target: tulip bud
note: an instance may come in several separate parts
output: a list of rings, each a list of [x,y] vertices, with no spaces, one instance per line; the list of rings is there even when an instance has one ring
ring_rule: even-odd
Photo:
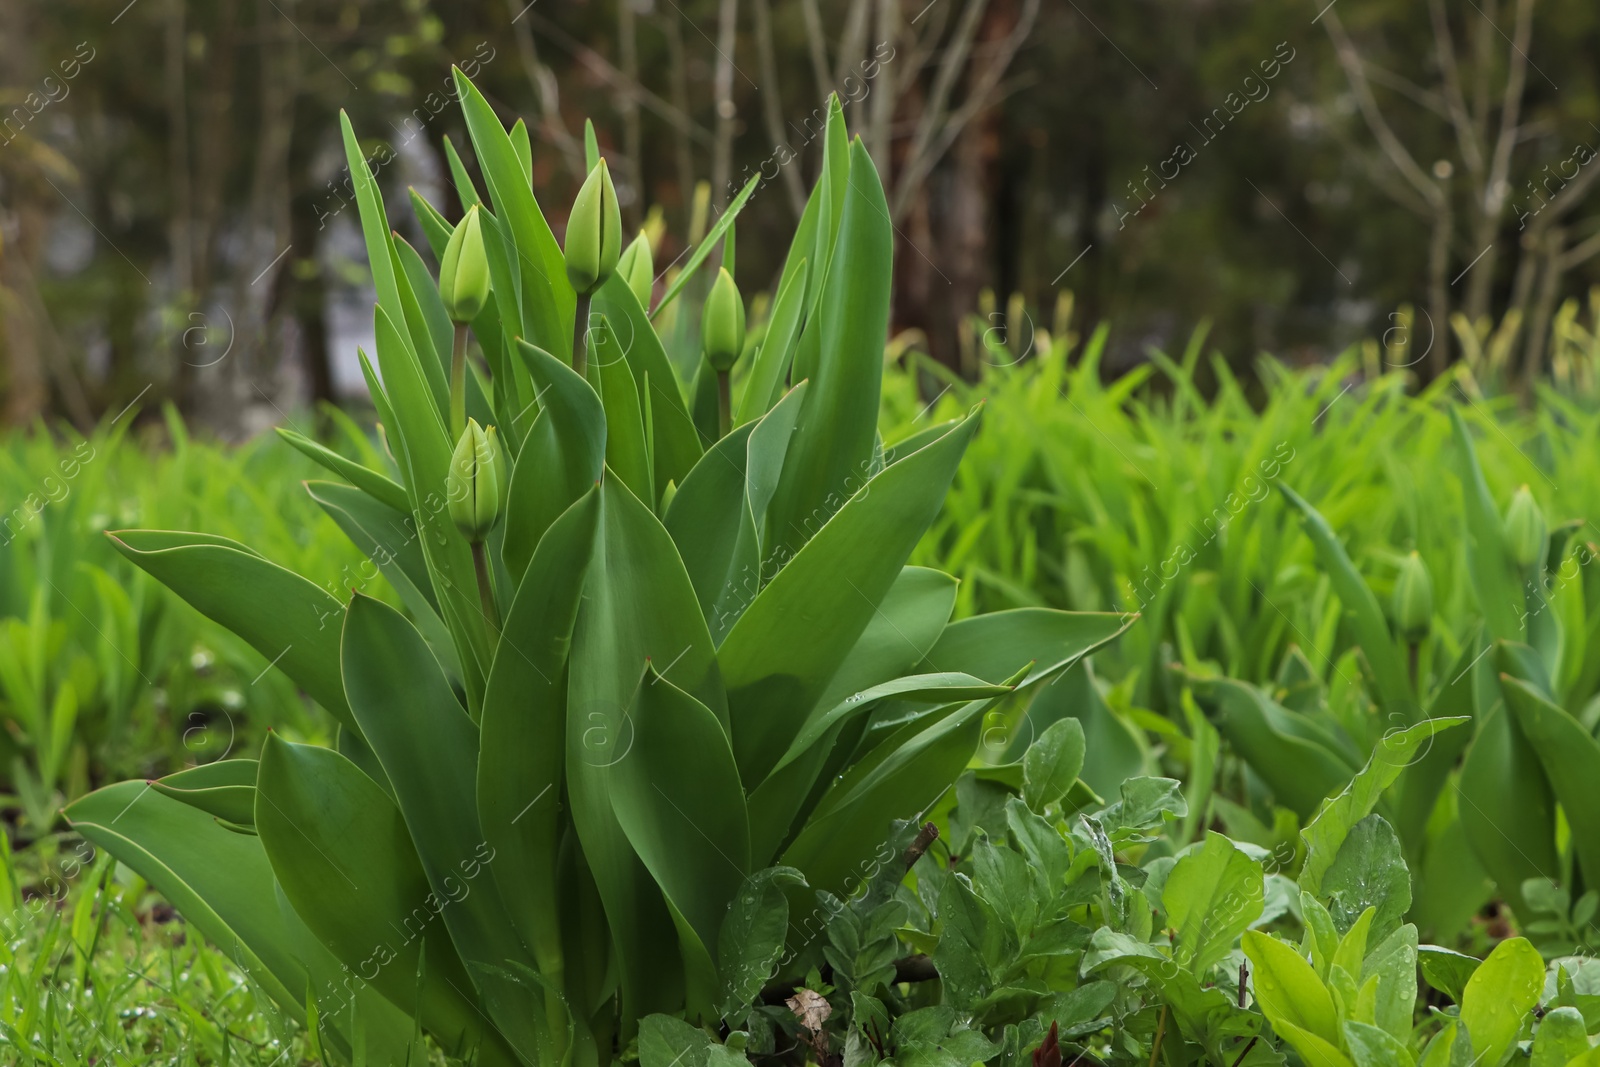
[[[707,358],[714,370],[724,372],[730,371],[742,351],[745,335],[745,313],[741,296],[736,284],[726,268],[719,268],[718,275],[705,301],[702,320],[702,339]]]
[[[639,301],[641,307],[648,311],[653,287],[653,257],[649,239],[645,232],[641,232],[622,254],[617,268]]]
[[[490,279],[477,205],[473,205],[452,233],[442,258],[439,285],[441,298],[447,314],[453,322],[458,324],[470,322],[482,311],[490,291]]]
[[[1515,494],[1505,516],[1503,529],[1507,548],[1518,568],[1525,570],[1544,558],[1547,550],[1547,536],[1544,516],[1527,485],[1523,485]]]
[[[1429,632],[1433,610],[1433,593],[1429,572],[1417,552],[1413,551],[1401,563],[1392,596],[1392,615],[1403,640],[1413,644],[1420,642]]]
[[[619,205],[606,162],[603,157],[589,173],[574,202],[569,216],[564,254],[567,276],[578,295],[590,295],[606,282],[616,269],[621,249],[620,240],[621,223]]]
[[[473,418],[469,420],[455,448],[447,476],[447,504],[451,519],[470,543],[481,544],[502,515],[505,490],[503,471],[505,462],[494,426],[484,429]]]

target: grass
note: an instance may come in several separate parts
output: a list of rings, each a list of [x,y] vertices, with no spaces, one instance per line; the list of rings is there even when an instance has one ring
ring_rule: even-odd
[[[1085,610],[1139,611],[1143,617],[1111,654],[1097,657],[1103,675],[1132,681],[1134,704],[1169,711],[1158,677],[1168,661],[1205,662],[1221,673],[1258,682],[1274,678],[1290,646],[1299,647],[1324,677],[1354,640],[1341,626],[1339,605],[1278,485],[1290,486],[1323,512],[1385,604],[1401,558],[1415,548],[1434,577],[1437,625],[1460,642],[1479,618],[1462,546],[1463,500],[1455,472],[1447,406],[1458,403],[1472,426],[1490,490],[1503,508],[1519,485],[1528,484],[1553,525],[1574,520],[1600,540],[1600,472],[1591,461],[1600,445],[1600,409],[1567,395],[1547,391],[1529,412],[1512,395],[1481,400],[1454,379],[1441,379],[1420,395],[1409,395],[1403,372],[1364,377],[1362,353],[1300,371],[1263,357],[1259,387],[1238,381],[1221,360],[1204,360],[1203,332],[1177,360],[1162,355],[1109,383],[1100,381],[1101,330],[1081,344],[1067,332],[1041,342],[1036,357],[1014,365],[1005,351],[991,352],[977,383],[965,384],[919,360],[886,381],[883,435],[889,443],[984,400],[986,425],[968,452],[939,523],[923,542],[918,562],[937,562],[963,579],[958,611],[1039,605]],[[1209,399],[1197,387],[1202,375],[1218,383]]]
[[[1080,340],[1063,323],[1021,363],[998,345],[984,350],[979,381],[967,384],[912,357],[886,378],[882,433],[890,444],[984,401],[988,409],[939,520],[915,558],[962,577],[957,613],[1030,605],[1141,612],[1142,621],[1095,661],[1105,701],[1138,735],[1146,758],[1171,770],[1189,766],[1180,693],[1165,682],[1167,664],[1270,683],[1293,647],[1325,682],[1335,677],[1355,643],[1310,543],[1276,485],[1291,486],[1325,515],[1384,604],[1403,555],[1417,549],[1434,578],[1436,630],[1458,645],[1468,640],[1480,614],[1463,554],[1463,493],[1453,472],[1448,406],[1459,405],[1472,427],[1490,491],[1502,506],[1527,483],[1553,525],[1574,520],[1586,539],[1600,540],[1600,412],[1587,389],[1542,392],[1533,405],[1483,387],[1487,373],[1442,380],[1419,395],[1369,347],[1328,365],[1298,370],[1263,358],[1256,383],[1244,383],[1205,353],[1203,333],[1173,359],[1163,355],[1110,382],[1100,380],[1105,331]],[[203,944],[139,878],[53,828],[55,806],[94,783],[250,752],[268,724],[292,736],[325,737],[327,720],[261,657],[125,564],[104,540],[103,530],[134,526],[220,530],[326,585],[362,584],[361,555],[284,473],[317,476],[313,464],[270,436],[233,450],[194,441],[172,417],[134,437],[118,427],[89,439],[94,455],[68,480],[58,464],[84,441],[34,432],[0,441],[0,484],[7,500],[48,499],[37,515],[0,531],[0,762],[12,838],[33,842],[3,863],[0,908],[0,1044],[27,1064],[296,1064],[318,1062],[317,1049],[273,1010],[220,950]],[[1587,334],[1567,347],[1572,381],[1584,382],[1600,351]],[[337,423],[336,448],[370,456],[368,438],[349,421]]]
[[[0,888],[0,1046],[7,1047],[7,1064],[67,1067],[95,1064],[178,1067],[222,1064],[283,1067],[310,1062],[310,1051],[301,1034],[275,1018],[270,999],[258,995],[223,952],[188,935],[186,925],[140,879],[74,837],[50,835],[15,857],[5,855]]]
[[[319,468],[271,436],[234,449],[195,440],[172,414],[131,432],[125,419],[86,438],[37,430],[0,440],[0,498],[13,505],[0,519],[0,768],[0,800],[17,832],[28,838],[51,831],[59,805],[108,780],[159,775],[185,765],[250,752],[267,726],[306,736],[325,735],[328,724],[258,652],[181,601],[119,556],[105,532],[127,527],[184,528],[197,525],[256,545],[264,555],[330,586],[362,584],[364,558],[296,483]],[[346,437],[360,433],[344,420]]]

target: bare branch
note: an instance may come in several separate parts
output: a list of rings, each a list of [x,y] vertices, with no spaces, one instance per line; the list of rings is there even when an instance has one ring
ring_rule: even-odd
[[[627,87],[635,94],[641,103],[681,132],[706,146],[714,143],[713,135],[691,119],[684,108],[666,101],[637,81],[631,81],[600,54],[574,38],[549,19],[530,10],[525,18],[538,23],[542,31],[582,62],[604,80],[615,87]]]
[[[891,154],[891,123],[896,104],[895,80],[892,76],[883,78],[874,85],[868,109],[869,116],[867,144],[879,174],[889,174]],[[877,33],[880,43],[892,44],[900,35],[899,14],[899,0],[877,0]]]
[[[996,90],[1017,51],[1030,32],[1037,17],[1040,0],[1026,0],[1016,25],[1008,37],[981,51],[992,55],[960,108],[950,115],[931,150],[923,153],[920,172],[912,173],[909,162],[905,177],[913,182],[908,188],[914,189],[949,148],[966,125],[1000,98]]]
[[[628,83],[618,94],[618,105],[622,115],[624,134],[624,151],[628,159],[628,173],[634,192],[634,199],[629,212],[631,220],[638,221],[644,218],[645,198],[642,152],[642,137],[639,102],[632,86],[639,84],[637,25],[634,9],[635,0],[618,0],[618,34],[622,72]]]
[[[1582,169],[1570,180],[1563,179],[1566,183],[1540,212],[1538,217],[1544,217],[1549,213],[1542,225],[1536,221],[1535,225],[1542,229],[1558,221],[1560,217],[1575,207],[1600,178],[1600,166],[1593,165],[1599,161],[1591,159],[1590,165]]]
[[[1526,81],[1527,61],[1526,50],[1530,43],[1534,0],[1518,0],[1516,23],[1508,63],[1508,75],[1503,95],[1499,130],[1484,191],[1483,210],[1488,218],[1499,219],[1509,188],[1507,178],[1516,141],[1521,102]]]
[[[712,207],[717,210],[728,201],[731,182],[732,144],[737,113],[732,94],[734,67],[733,54],[736,42],[738,0],[720,0],[716,49],[718,59],[714,69],[714,95],[716,122],[712,169]]]
[[[826,38],[816,0],[800,0],[805,21],[810,57],[819,98],[826,99],[832,90],[832,82],[829,75]]]
[[[1559,267],[1563,272],[1573,269],[1600,253],[1600,233],[1597,233],[1562,253],[1558,261]]]
[[[554,144],[562,154],[569,169],[580,181],[584,175],[584,154],[582,148],[565,124],[560,112],[558,83],[552,72],[539,58],[530,25],[518,17],[519,9],[518,0],[506,0],[507,10],[512,16],[512,25],[520,63],[539,103],[541,118],[539,126],[545,138]]]
[[[902,93],[915,82],[929,62],[944,34],[953,5],[949,3],[938,3],[924,9],[924,13],[931,12],[931,16],[923,23],[920,34],[916,35],[906,58],[895,63],[900,69],[897,89]]]
[[[1437,93],[1427,90],[1408,79],[1377,64],[1369,61],[1364,61],[1365,68],[1372,81],[1398,92],[1425,108],[1446,119],[1450,118],[1448,107],[1444,99]]]
[[[679,15],[675,13],[670,16],[663,15],[668,50],[669,82],[674,107],[687,114],[688,102],[686,64]],[[680,127],[675,141],[675,155],[686,225],[692,217],[695,180],[693,154],[690,135]]]
[[[786,143],[783,127],[782,108],[771,21],[770,0],[753,0],[753,10],[760,68],[765,90],[761,93],[765,126],[775,146]],[[780,167],[791,206],[797,218],[803,211],[806,199],[806,192],[798,167]]]
[[[946,49],[905,159],[904,170],[896,187],[892,210],[893,217],[901,219],[910,204],[912,193],[933,164],[927,157],[932,140],[942,125],[950,95],[969,54],[987,4],[987,0],[967,0],[952,40]]]
[[[1437,56],[1444,79],[1444,96],[1463,160],[1471,174],[1481,175],[1484,165],[1483,154],[1473,128],[1461,86],[1459,67],[1447,15],[1442,0],[1429,0],[1430,15],[1433,25]]]
[[[1366,77],[1363,61],[1344,28],[1337,12],[1331,6],[1323,16],[1325,26],[1366,123],[1391,163],[1408,181],[1428,204],[1437,207],[1442,195],[1438,187],[1422,169],[1396,136],[1376,102]]]
[[[867,0],[852,0],[834,70],[833,85],[840,85],[861,61],[865,53],[869,18],[873,5]]]

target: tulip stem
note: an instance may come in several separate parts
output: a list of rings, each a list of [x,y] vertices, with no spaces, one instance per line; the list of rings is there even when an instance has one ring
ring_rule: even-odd
[[[731,430],[731,371],[717,371],[718,404],[719,418],[719,437],[725,437]]]
[[[500,629],[500,621],[491,582],[485,545],[481,542],[472,542],[471,548],[481,603],[481,609],[492,639],[498,640]]]
[[[455,323],[450,384],[450,402],[451,436],[452,441],[458,439],[465,428],[466,422],[465,384],[466,376],[466,354],[468,327],[466,323]]]
[[[587,359],[586,347],[591,299],[589,295],[579,294],[575,309],[572,368],[581,377],[586,377]]]

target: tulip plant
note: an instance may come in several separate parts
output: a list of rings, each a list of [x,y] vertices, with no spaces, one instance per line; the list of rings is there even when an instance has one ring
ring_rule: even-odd
[[[230,759],[96,791],[66,811],[75,828],[163,891],[194,927],[227,950],[284,1014],[311,1027],[326,1055],[369,1063],[416,1063],[422,1037],[483,1067],[611,1063],[653,1012],[710,1025],[754,1000],[747,904],[759,897],[810,910],[821,892],[845,894],[902,821],[927,811],[967,767],[993,717],[1121,631],[1131,616],[1027,608],[950,621],[956,580],[906,561],[940,507],[979,413],[884,444],[876,430],[890,292],[892,230],[878,173],[832,101],[822,172],[796,231],[760,345],[745,346],[743,304],[730,272],[720,270],[704,310],[701,369],[719,379],[721,435],[704,436],[654,321],[715,251],[731,266],[731,221],[755,187],[745,188],[651,307],[649,241],[623,246],[615,189],[596,157],[559,245],[534,196],[527,128],[506,128],[460,71],[455,76],[486,196],[455,166],[464,221],[454,225],[414,192],[412,202],[441,274],[389,226],[377,187],[347,120],[343,134],[377,295],[375,361],[360,357],[394,466],[381,471],[294,437],[340,479],[307,488],[384,574],[406,610],[357,592],[342,599],[235,541],[202,533],[134,530],[111,534],[118,550],[260,651],[339,722],[334,748],[270,736],[256,759]]]
[[[1358,645],[1333,665],[1334,678],[1325,687],[1302,655],[1292,652],[1276,686],[1264,688],[1227,678],[1191,676],[1195,693],[1230,746],[1280,803],[1306,819],[1354,774],[1384,737],[1418,722],[1432,722],[1442,731],[1390,786],[1382,807],[1419,883],[1413,919],[1440,940],[1455,937],[1494,894],[1525,924],[1535,920],[1553,882],[1572,898],[1600,885],[1600,807],[1592,785],[1600,776],[1600,746],[1590,729],[1600,636],[1594,623],[1595,579],[1584,572],[1596,549],[1580,540],[1578,521],[1551,529],[1527,485],[1517,490],[1502,515],[1489,490],[1464,419],[1450,410],[1463,500],[1467,572],[1482,613],[1483,624],[1459,646],[1435,631],[1432,580],[1416,552],[1402,560],[1393,585],[1390,618],[1321,513],[1285,486],[1283,492],[1300,514]]]

